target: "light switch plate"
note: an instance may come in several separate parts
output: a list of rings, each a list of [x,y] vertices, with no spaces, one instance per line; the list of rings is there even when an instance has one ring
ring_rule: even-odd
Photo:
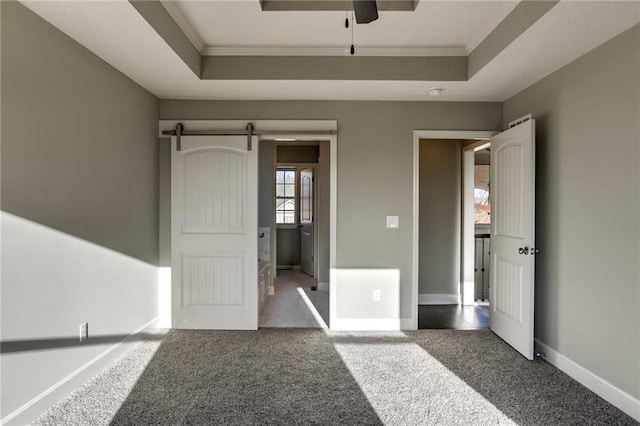
[[[392,229],[399,228],[399,217],[397,216],[387,216],[386,219],[386,226],[388,229]]]

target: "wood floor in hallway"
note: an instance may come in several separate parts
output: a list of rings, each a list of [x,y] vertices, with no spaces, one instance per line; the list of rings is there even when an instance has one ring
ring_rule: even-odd
[[[452,329],[475,330],[485,330],[489,329],[489,305],[468,306],[454,305],[420,305],[418,311],[418,329]]]

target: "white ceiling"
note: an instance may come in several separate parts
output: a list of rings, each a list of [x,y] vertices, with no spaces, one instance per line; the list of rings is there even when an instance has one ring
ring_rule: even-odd
[[[296,52],[310,54],[335,51],[327,48],[340,48],[346,54],[351,43],[351,27],[346,29],[344,23],[347,13],[336,11],[320,11],[262,12],[258,0],[235,0],[199,1],[180,0],[163,3],[186,33],[191,34],[194,42],[203,53],[221,53],[248,52],[259,55],[261,47],[266,52],[282,51],[268,48],[296,48]],[[386,49],[385,55],[394,50],[405,53],[409,51],[439,53],[444,52],[465,54],[484,38],[519,2],[514,0],[490,1],[436,1],[422,0],[415,11],[380,12],[378,20],[366,25],[353,25],[355,43],[360,51],[373,48]]]
[[[28,7],[148,90],[163,99],[271,100],[301,99],[324,100],[503,101],[640,21],[640,2],[618,2],[564,1],[554,7],[468,81],[463,82],[411,81],[292,81],[280,80],[258,81],[199,80],[193,73],[128,1],[118,0],[93,2],[83,1],[45,1],[24,0]],[[444,93],[436,98],[427,95],[427,89],[434,86],[443,87]],[[251,26],[251,22],[236,23],[241,27]],[[402,14],[406,12],[388,12]]]

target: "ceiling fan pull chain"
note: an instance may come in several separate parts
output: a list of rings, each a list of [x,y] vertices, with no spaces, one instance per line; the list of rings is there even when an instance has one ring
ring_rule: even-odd
[[[352,11],[351,16],[351,46],[350,51],[351,55],[354,55],[355,53],[354,38],[354,28],[353,24],[354,14]]]

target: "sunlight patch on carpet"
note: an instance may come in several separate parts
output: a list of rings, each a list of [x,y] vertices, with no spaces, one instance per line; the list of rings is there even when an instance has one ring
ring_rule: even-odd
[[[385,424],[450,424],[453,418],[460,424],[515,424],[512,420],[417,344],[409,342],[390,341],[383,339],[377,344],[374,339],[366,342],[366,334],[353,335],[356,343],[348,343],[343,337],[342,342],[334,342],[335,348],[377,414]],[[394,340],[401,337],[394,335]]]

